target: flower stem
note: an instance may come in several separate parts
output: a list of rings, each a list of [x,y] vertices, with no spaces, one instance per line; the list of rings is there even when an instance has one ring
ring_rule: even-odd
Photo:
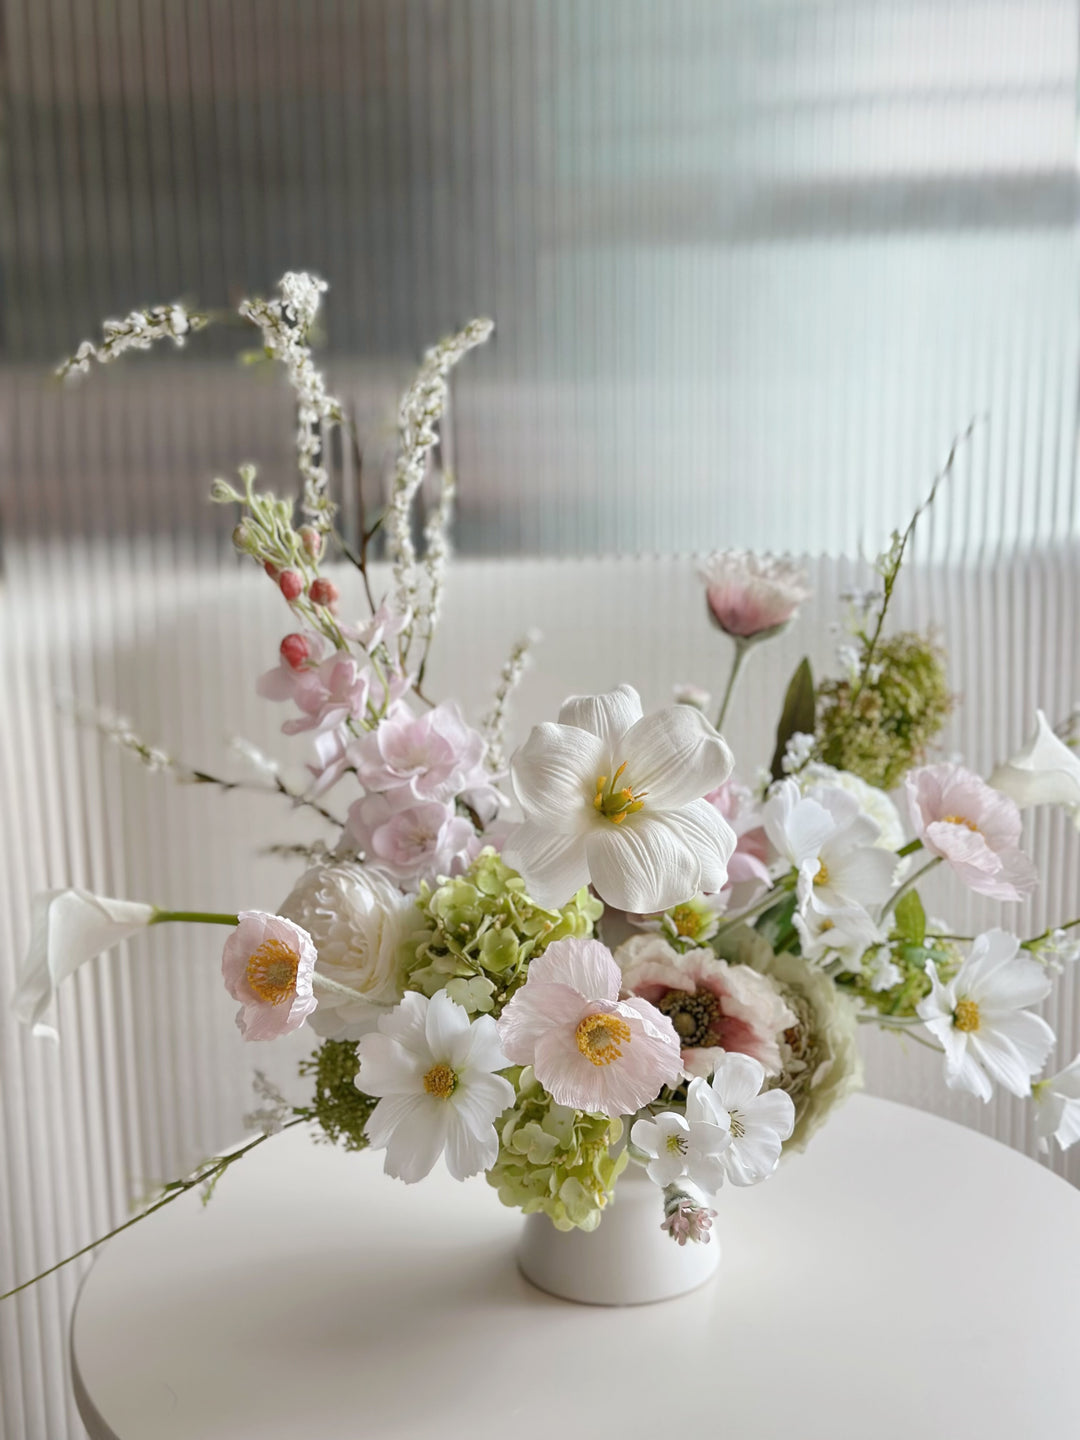
[[[238,915],[234,913],[191,911],[177,911],[165,910],[155,907],[154,913],[148,923],[152,925],[160,923],[173,922],[218,924],[236,927],[239,923]]]
[[[725,718],[734,691],[735,683],[746,655],[751,647],[750,643],[742,637],[733,637],[734,647],[734,655],[726,686],[715,725],[716,730],[720,730]]]
[[[271,1137],[264,1133],[232,1153],[214,1158],[185,1180],[170,1182],[162,1198],[146,1209],[25,1282],[0,1295],[0,1302],[11,1298],[65,1267],[146,1218],[197,1186],[217,1180],[234,1163]],[[305,1122],[307,1117],[299,1117],[283,1125],[283,1130]]]
[[[916,1033],[905,1024],[890,1018],[870,1016],[864,1017],[860,1015],[859,1019],[864,1023],[877,1024],[879,1028],[901,1035],[939,1054],[944,1053],[943,1048],[923,1036]]]
[[[910,890],[932,869],[941,862],[941,857],[934,857],[927,864],[917,871],[902,884],[898,888],[881,909],[880,919],[884,920],[895,908],[900,899]]]
[[[898,858],[903,858],[915,853],[923,847],[923,842],[919,839],[914,839],[901,847],[895,852]]]
[[[790,877],[786,877],[781,882],[769,888],[761,898],[742,912],[724,921],[717,929],[714,939],[720,936],[740,924],[762,913],[773,905],[778,903],[795,887]]]

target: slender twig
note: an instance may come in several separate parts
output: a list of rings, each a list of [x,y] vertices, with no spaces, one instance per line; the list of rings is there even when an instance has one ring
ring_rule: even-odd
[[[266,794],[280,794],[290,799],[295,805],[310,808],[335,827],[341,828],[344,822],[317,802],[301,793],[294,791],[276,774],[273,778],[274,782],[272,787],[248,781],[226,779],[201,770],[183,769],[184,778],[194,783],[214,785],[226,792],[234,790],[243,790]]]
[[[745,658],[751,647],[750,643],[742,637],[734,637],[735,652],[715,725],[716,730],[721,730],[733,693],[736,681]]]
[[[215,1182],[231,1165],[269,1139],[271,1135],[263,1134],[228,1155],[217,1157],[201,1166],[188,1179],[171,1182],[162,1198],[146,1209],[25,1282],[0,1295],[0,1302],[13,1297],[76,1260],[88,1254],[102,1244],[147,1218],[192,1189],[209,1182]],[[306,1115],[287,1122],[282,1126],[283,1130],[308,1121]]]
[[[917,871],[898,887],[882,908],[880,917],[882,921],[892,912],[900,899],[910,890],[932,869],[941,862],[941,857],[934,857],[927,864]]]

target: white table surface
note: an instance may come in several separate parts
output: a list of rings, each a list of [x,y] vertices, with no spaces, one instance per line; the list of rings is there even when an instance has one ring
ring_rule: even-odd
[[[1080,1433],[1080,1193],[1026,1158],[976,1133],[916,1110],[860,1096],[849,1102],[809,1147],[757,1190],[724,1192],[717,1226],[725,1254],[717,1279],[692,1295],[650,1306],[612,1310],[559,1302],[532,1289],[515,1270],[514,1247],[522,1221],[481,1180],[457,1185],[443,1171],[410,1188],[381,1175],[381,1157],[313,1145],[302,1129],[277,1137],[234,1167],[204,1211],[193,1193],[107,1245],[86,1280],[72,1324],[73,1371],[81,1412],[93,1440],[425,1440],[699,1436],[743,1440],[1059,1440]]]

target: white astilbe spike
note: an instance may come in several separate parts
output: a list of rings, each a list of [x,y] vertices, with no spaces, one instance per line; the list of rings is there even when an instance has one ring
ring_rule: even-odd
[[[304,272],[287,272],[278,283],[279,300],[245,299],[238,308],[241,315],[260,328],[266,353],[284,364],[297,404],[297,427],[296,438],[298,465],[303,481],[302,509],[306,518],[322,533],[331,529],[335,507],[328,494],[329,475],[322,461],[325,424],[340,424],[344,415],[339,401],[328,393],[324,378],[314,364],[308,338],[319,309],[321,295],[328,289],[325,281]]]
[[[169,339],[178,347],[182,347],[188,334],[205,328],[209,323],[209,316],[189,312],[178,302],[133,311],[123,320],[106,319],[103,323],[103,341],[99,346],[85,339],[73,355],[68,357],[57,367],[55,374],[62,379],[73,379],[88,372],[93,361],[106,365],[132,350],[148,351],[157,340]]]
[[[418,373],[401,399],[398,418],[399,446],[386,522],[387,541],[393,560],[394,589],[393,607],[399,614],[418,613],[420,580],[410,523],[412,505],[426,473],[428,454],[438,440],[438,423],[443,414],[448,396],[447,375],[468,351],[487,340],[494,327],[489,319],[476,319],[455,335],[446,338],[427,351]]]
[[[418,636],[429,642],[439,621],[447,567],[451,556],[450,530],[456,493],[456,485],[452,472],[448,470],[443,473],[438,504],[430,513],[425,524],[424,536],[425,540],[424,566],[427,580],[427,593],[420,601],[416,618]]]
[[[538,631],[532,630],[517,641],[501,671],[494,695],[492,707],[481,723],[481,731],[487,743],[484,763],[489,772],[496,775],[504,773],[507,767],[504,750],[505,738],[505,726],[509,699],[519,683],[529,662],[529,652],[542,638]]]

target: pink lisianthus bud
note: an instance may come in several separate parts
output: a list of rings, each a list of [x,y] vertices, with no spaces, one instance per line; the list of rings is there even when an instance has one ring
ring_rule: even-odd
[[[321,557],[324,548],[322,535],[312,526],[303,526],[298,533],[305,552],[312,560],[317,562]]]
[[[281,592],[287,601],[291,603],[300,597],[304,589],[303,579],[299,573],[293,570],[286,570],[279,575],[278,584]]]
[[[308,591],[309,599],[315,604],[330,608],[336,604],[339,598],[339,592],[336,586],[328,579],[320,577],[312,581]]]
[[[709,611],[715,623],[728,634],[738,639],[765,638],[791,621],[810,593],[804,572],[790,561],[774,556],[762,556],[740,551],[728,551],[712,555],[701,565],[700,574],[705,583]]]
[[[303,635],[296,633],[291,633],[282,640],[280,647],[280,653],[283,660],[292,670],[300,670],[309,657],[311,652],[308,642]]]

